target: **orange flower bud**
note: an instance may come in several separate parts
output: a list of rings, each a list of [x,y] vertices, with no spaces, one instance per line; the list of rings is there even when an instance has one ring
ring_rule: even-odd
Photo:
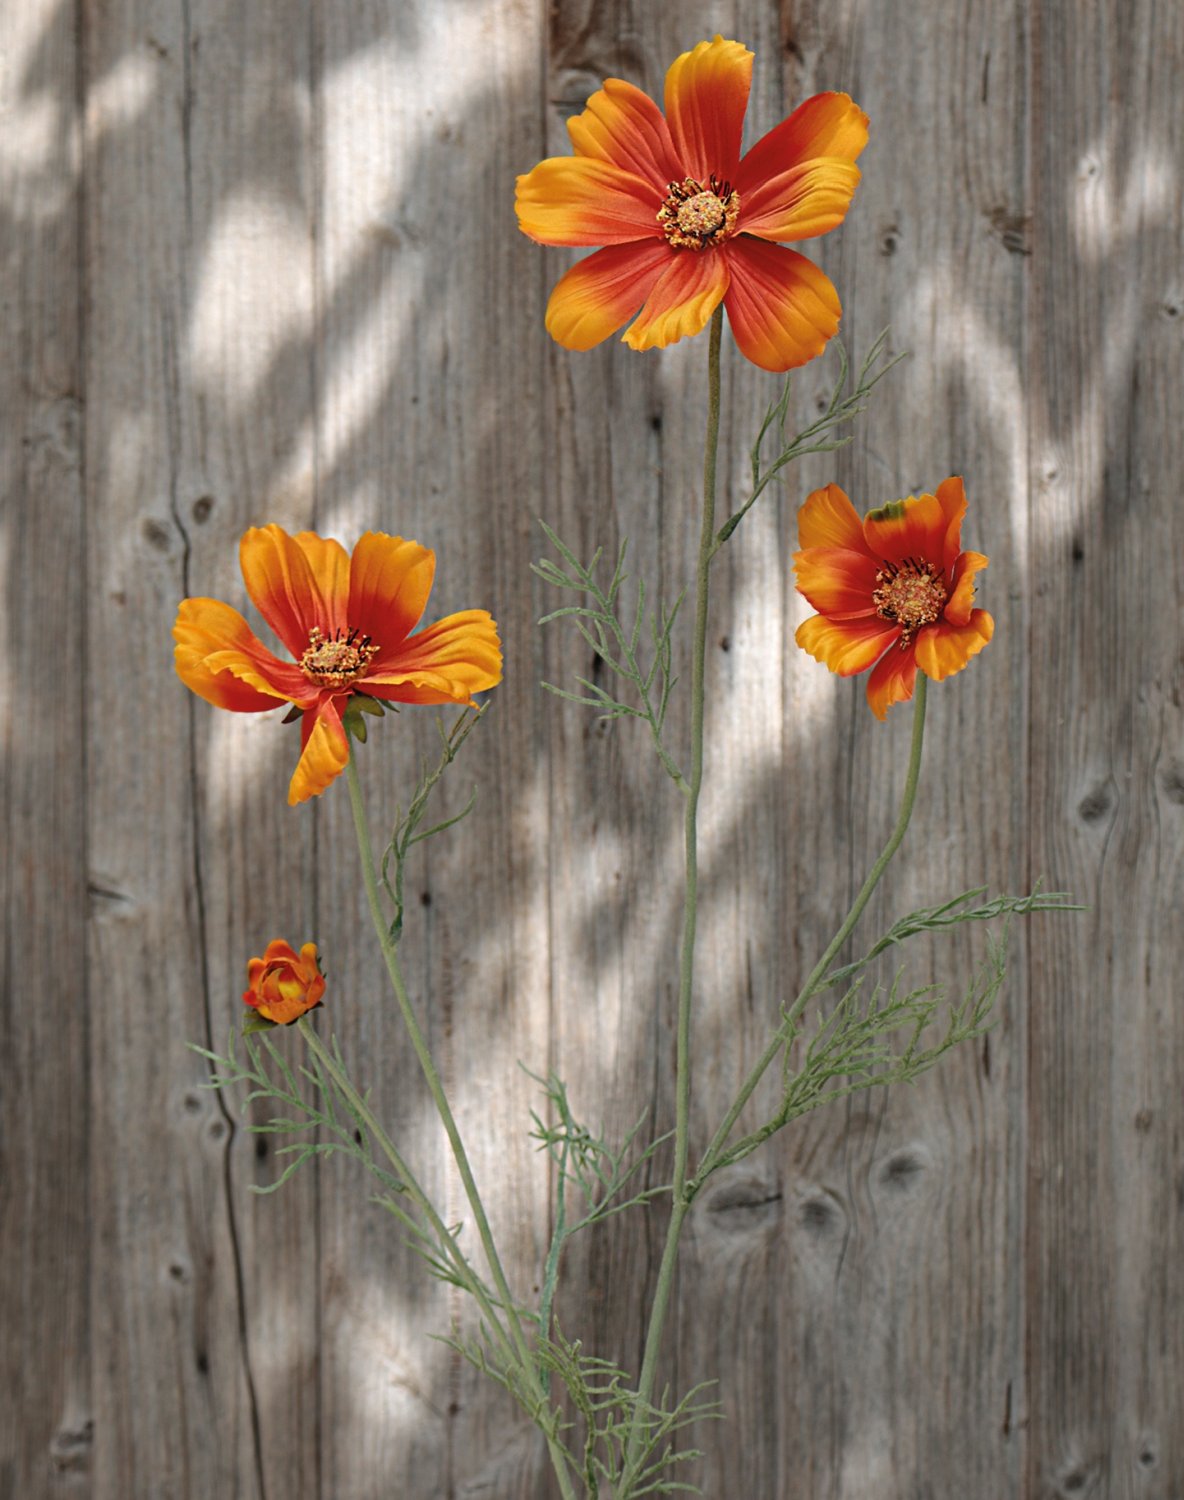
[[[243,995],[244,1004],[256,1010],[262,1017],[276,1024],[289,1024],[320,1004],[326,982],[320,971],[316,945],[312,943],[305,944],[298,955],[286,941],[276,939],[269,944],[263,958],[253,957],[248,962],[248,988]]]

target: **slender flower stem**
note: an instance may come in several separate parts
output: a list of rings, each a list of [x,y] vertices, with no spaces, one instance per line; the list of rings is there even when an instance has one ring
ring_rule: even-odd
[[[696,609],[692,656],[690,754],[684,821],[685,873],[676,1052],[676,1122],[672,1209],[648,1326],[638,1390],[638,1409],[629,1435],[628,1462],[622,1481],[625,1494],[636,1475],[641,1440],[640,1409],[651,1399],[663,1329],[671,1293],[681,1231],[690,1200],[687,1193],[691,1077],[690,1038],[697,911],[698,865],[697,813],[703,776],[706,656],[710,567],[715,545],[715,495],[720,406],[720,360],[723,306],[716,309],[710,324],[708,359],[708,414],[704,456],[702,517],[696,577]]]
[[[383,906],[354,753],[353,739],[346,768],[348,789],[370,912],[399,1008],[423,1074],[445,1130],[479,1234],[524,1380],[538,1399],[540,1412],[547,1401],[497,1249],[462,1139],[438,1073],[409,998]],[[575,1500],[564,1454],[552,1433],[543,1428],[564,1499]]]
[[[927,677],[917,672],[910,755],[901,805],[892,834],[868,875],[843,923],[821,957],[758,1061],[749,1074],[707,1149],[691,1185],[692,1198],[721,1161],[728,1138],[740,1114],[768,1068],[792,1034],[794,1024],[810,999],[817,992],[835,957],[855,927],[869,900],[905,835],[914,807],[921,763],[926,709]],[[752,1138],[745,1137],[738,1146],[746,1146]]]

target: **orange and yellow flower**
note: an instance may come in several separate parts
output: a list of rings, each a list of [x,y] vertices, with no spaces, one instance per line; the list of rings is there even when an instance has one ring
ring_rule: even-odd
[[[320,970],[316,944],[305,943],[298,954],[283,940],[276,939],[269,943],[264,957],[248,960],[248,988],[243,995],[244,1004],[254,1009],[264,1018],[276,1024],[289,1024],[321,1004],[326,982]]]
[[[546,159],[518,180],[516,207],[521,230],[541,244],[572,247],[604,246],[565,274],[553,290],[546,314],[546,328],[559,343],[574,351],[590,349],[637,315],[623,338],[633,349],[663,347],[702,330],[722,300],[739,348],[754,364],[775,372],[800,366],[819,354],[838,327],[841,303],[830,280],[806,258],[782,245],[822,235],[842,222],[861,174],[854,163],[867,141],[867,116],[843,93],[816,94],[740,157],[742,127],[750,89],[753,54],[737,42],[717,37],[678,57],[665,75],[665,117],[649,97],[627,81],[610,78],[567,125],[576,155]]]
[[[798,589],[819,613],[806,620],[796,632],[796,643],[834,672],[845,677],[873,668],[867,687],[868,703],[881,720],[891,704],[912,699],[917,668],[937,681],[959,672],[992,638],[995,623],[987,611],[972,608],[976,574],[989,564],[986,555],[961,549],[960,533],[967,506],[961,477],[950,477],[935,492],[894,502],[872,511],[861,521],[846,494],[834,483],[810,495],[798,514],[800,550],[793,555]]]
[[[473,695],[501,681],[502,657],[496,624],[484,609],[458,612],[416,632],[434,580],[435,554],[417,542],[376,532],[363,534],[350,556],[338,542],[306,531],[291,537],[275,524],[246,531],[240,545],[240,561],[248,595],[295,661],[282,661],[257,638],[240,612],[217,600],[192,597],[181,602],[174,630],[176,671],[190,689],[216,706],[239,712],[262,712],[289,702],[302,712],[302,753],[288,788],[290,805],[320,794],[347,765],[350,747],[342,716],[353,693],[389,701],[420,704],[473,703]]]

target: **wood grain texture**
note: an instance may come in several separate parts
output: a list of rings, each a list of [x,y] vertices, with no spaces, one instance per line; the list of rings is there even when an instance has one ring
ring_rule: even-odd
[[[513,175],[568,147],[564,124],[607,75],[630,78],[658,97],[672,57],[718,29],[756,50],[749,141],[818,89],[849,90],[873,118],[862,183],[845,226],[806,247],[841,291],[844,343],[858,359],[884,325],[911,357],[876,393],[849,449],[803,463],[747,517],[717,567],[710,635],[693,1149],[699,1149],[891,828],[909,729],[907,710],[875,722],[857,682],[838,682],[791,644],[806,607],[791,586],[796,509],[810,488],[835,478],[863,509],[963,473],[997,638],[965,676],[933,689],[922,792],[908,842],[860,931],[967,886],[1071,888],[1091,911],[1017,925],[996,1030],[908,1091],[865,1095],[809,1117],[712,1183],[690,1216],[660,1377],[676,1389],[717,1377],[728,1420],[696,1428],[703,1493],[766,1500],[1171,1500],[1184,1491],[1184,1284],[1184,715],[1181,711],[1184,582],[1180,102],[1184,15],[1152,0],[970,3],[575,0],[358,0],[354,4],[16,0],[0,65],[0,256],[3,549],[4,1086],[0,1115],[0,1291],[7,1403],[0,1403],[0,1500],[80,1495],[178,1500],[548,1500],[554,1491],[540,1443],[507,1401],[434,1337],[471,1312],[407,1250],[355,1171],[332,1159],[261,1199],[282,1168],[184,1042],[221,1047],[238,1014],[244,962],[275,935],[321,943],[331,987],[321,1016],[408,1156],[477,1254],[469,1210],[372,948],[343,789],[298,810],[285,806],[298,732],[188,699],[172,672],[168,631],[186,593],[245,603],[235,549],[244,527],[272,520],[353,540],[368,527],[414,536],[439,553],[429,619],[472,605],[492,609],[506,642],[507,678],[441,795],[446,814],[478,787],[477,810],[412,864],[405,959],[409,988],[456,1105],[516,1291],[533,1296],[556,1204],[528,1125],[539,1094],[515,1063],[565,1076],[576,1111],[610,1135],[672,1125],[682,805],[635,721],[607,725],[538,688],[596,670],[574,630],[534,622],[558,601],[528,569],[547,550],[540,515],[584,556],[629,539],[629,573],[670,602],[694,572],[706,390],[705,340],[639,356],[614,340],[581,356],[557,348],[542,328],[548,290],[574,257],[530,244],[513,223]],[[574,1242],[558,1309],[564,1332],[635,1371],[665,1224],[659,1203]],[[384,720],[363,753],[365,794],[378,840],[436,738],[431,711]],[[719,508],[744,498],[751,435],[778,386],[725,345]],[[962,987],[984,948],[979,931],[907,950],[910,978]],[[792,416],[809,421],[833,380],[833,354],[794,377]],[[668,742],[684,753],[689,665],[683,643]]]

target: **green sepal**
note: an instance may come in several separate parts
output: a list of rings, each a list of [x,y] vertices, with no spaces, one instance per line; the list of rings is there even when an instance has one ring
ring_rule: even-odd
[[[287,724],[295,722],[303,716],[303,710],[297,705],[293,704],[283,718],[281,722]]]
[[[276,1023],[254,1011],[244,1018],[241,1030],[243,1036],[269,1031],[276,1028]]]
[[[355,709],[375,717],[381,718],[385,712],[386,706],[382,701],[367,694],[354,692],[350,699],[350,709]]]
[[[877,522],[900,519],[905,515],[906,507],[904,500],[895,500],[868,512],[866,518],[867,520]]]

